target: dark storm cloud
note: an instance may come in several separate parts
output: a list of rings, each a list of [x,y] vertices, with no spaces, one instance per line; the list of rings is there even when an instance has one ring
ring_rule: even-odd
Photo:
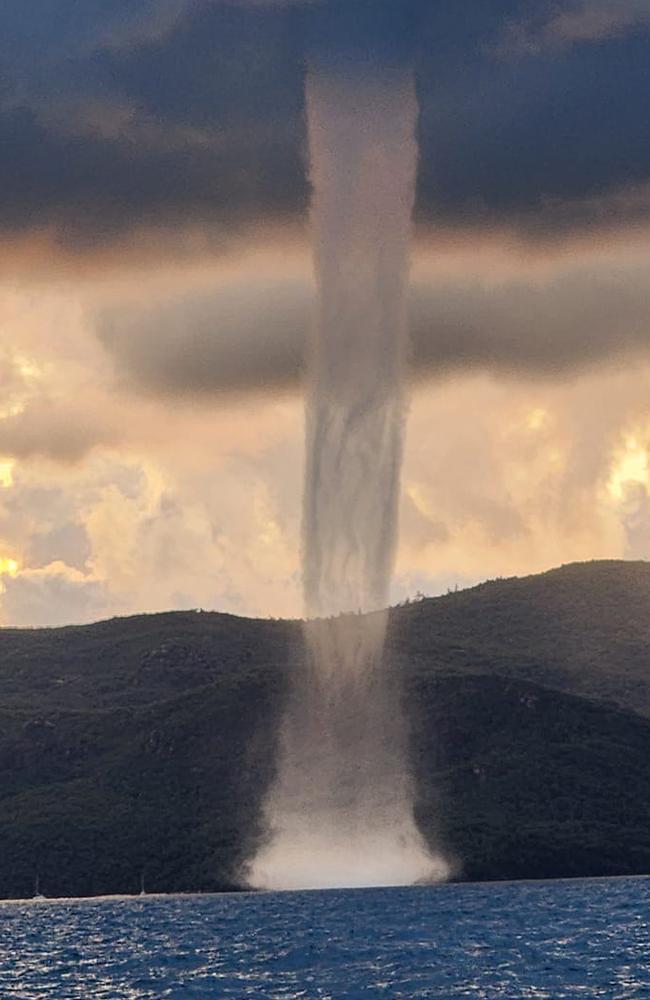
[[[0,111],[0,224],[7,231],[52,227],[64,244],[104,242],[138,227],[206,223],[228,231],[242,222],[285,217],[300,210],[304,193],[301,108],[302,71],[295,58],[290,68],[275,63],[281,52],[277,28],[282,19],[268,7],[220,5],[183,19],[183,4],[148,3],[149,17],[137,21],[142,32],[127,46],[128,32],[117,32],[131,22],[119,18],[119,4],[94,4],[79,25],[79,40],[64,13],[80,5],[66,1],[42,3],[42,13],[54,39],[43,68],[32,69],[30,56],[41,51],[41,39],[16,34],[17,53],[9,63],[4,109]],[[176,31],[157,33],[156,11],[177,11]],[[24,28],[23,5],[1,14]],[[56,85],[56,97],[49,96],[48,80]],[[60,9],[61,27],[57,27],[54,8]]]
[[[473,369],[554,379],[614,359],[647,358],[650,353],[650,287],[646,262],[637,262],[618,269],[610,259],[568,267],[543,279],[521,274],[492,285],[469,279],[413,280],[411,330],[414,372],[421,378]],[[143,309],[106,313],[99,323],[99,334],[123,381],[154,394],[186,396],[297,387],[302,376],[313,294],[308,281],[258,281],[251,273],[239,283],[212,293],[178,297]]]
[[[271,0],[153,0],[137,5],[121,0],[5,0],[1,14],[0,115],[0,225],[6,234],[47,227],[70,245],[102,243],[140,228],[199,224],[223,234],[244,225],[303,217],[308,196],[304,167],[303,77],[306,58],[372,59],[383,63],[412,53],[418,64],[421,107],[421,167],[417,212],[420,223],[455,226],[512,225],[531,235],[547,236],[604,222],[590,210],[596,199],[650,179],[650,117],[644,112],[650,72],[647,22],[626,3],[627,19],[602,0],[566,5],[574,20],[557,21],[557,4],[519,0],[433,4],[426,0],[315,0],[311,2]],[[619,196],[606,221],[614,225],[647,218],[645,204],[631,211]],[[504,45],[509,26],[543,41],[517,48]],[[543,45],[544,39],[572,32],[571,45]],[[594,4],[600,8],[599,29],[593,26]]]
[[[566,230],[587,228],[604,220],[591,214],[594,198],[646,181],[650,176],[650,118],[644,111],[650,80],[650,42],[646,32],[596,45],[585,45],[558,53],[545,53],[517,59],[499,59],[476,53],[464,63],[462,73],[449,75],[437,85],[432,65],[425,64],[421,72],[423,94],[419,209],[421,217],[469,225],[513,223],[532,235],[548,235]],[[644,205],[636,219],[647,219],[647,209]],[[609,220],[631,221],[624,213]]]
[[[283,145],[281,125],[272,130],[260,122],[255,133],[244,130],[227,143],[218,135],[202,140],[191,136],[184,142],[175,141],[172,129],[159,135],[143,125],[125,125],[124,134],[101,136],[98,127],[90,134],[61,133],[45,124],[31,109],[22,107],[0,113],[0,145],[8,152],[0,161],[0,225],[6,234],[53,227],[60,242],[68,246],[107,242],[139,227],[158,226],[169,227],[200,223],[220,225],[225,232],[257,219],[284,219],[300,210],[304,184],[298,146]],[[143,135],[140,149],[136,144],[139,132]]]
[[[192,395],[259,389],[265,390],[296,386],[301,376],[305,349],[306,332],[309,328],[313,294],[310,285],[297,281],[259,282],[253,277],[215,293],[178,297],[141,310],[125,309],[105,313],[98,323],[99,336],[112,357],[122,378],[154,393]]]

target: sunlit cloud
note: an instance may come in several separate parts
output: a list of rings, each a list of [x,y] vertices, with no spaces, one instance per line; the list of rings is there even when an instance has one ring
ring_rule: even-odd
[[[541,430],[548,421],[549,415],[545,409],[538,407],[529,412],[526,417],[526,425],[530,431],[536,431]]]
[[[126,613],[198,606],[248,614],[285,616],[299,614],[303,440],[302,383],[314,295],[308,216],[309,184],[304,159],[303,77],[310,19],[282,9],[304,0],[149,0],[129,6],[100,0],[39,2],[28,15],[25,0],[6,0],[2,17],[11,39],[0,98],[0,133],[13,153],[0,166],[5,205],[0,246],[0,559],[2,624],[58,624]],[[421,27],[419,73],[421,155],[412,271],[410,384],[413,397],[408,427],[395,598],[471,583],[492,576],[530,573],[576,559],[650,556],[650,179],[645,103],[647,57],[640,34],[650,25],[648,0],[571,0],[477,5],[470,31],[455,6],[414,0]],[[319,0],[320,25],[343,43],[350,21],[326,16],[352,5]],[[387,26],[399,3],[375,0],[361,6]]]
[[[264,402],[235,401],[216,407],[156,408],[147,400],[139,422],[135,400],[128,399],[127,431],[119,444],[98,447],[65,466],[35,455],[21,460],[13,471],[13,488],[0,491],[0,535],[4,540],[5,573],[0,618],[4,624],[59,624],[119,614],[182,607],[204,607],[256,615],[292,616],[300,613],[300,494],[303,454],[301,399],[270,399]],[[630,510],[630,484],[648,489],[648,465],[643,428],[647,425],[650,372],[640,369],[632,373],[606,371],[543,386],[476,375],[419,387],[412,402],[405,462],[401,536],[394,600],[420,591],[435,593],[490,577],[527,574],[577,559],[639,557],[645,555],[650,519],[641,493]]]
[[[625,498],[628,486],[637,484],[646,487],[650,484],[650,467],[647,447],[639,438],[636,433],[626,434],[623,446],[615,455],[610,477],[607,483],[607,491],[614,500],[620,501]]]
[[[309,258],[296,245],[279,243],[276,251],[227,258],[219,268],[210,258],[189,267],[120,275],[0,292],[0,307],[9,321],[12,353],[4,367],[5,398],[20,409],[0,421],[0,534],[3,557],[20,563],[14,575],[4,572],[0,612],[2,624],[53,624],[176,607],[206,607],[253,615],[295,616],[301,610],[300,545],[303,419],[299,378],[257,392],[255,377],[275,350],[273,309],[293,278],[304,297],[305,329],[296,329],[297,343],[304,342],[309,313]],[[647,271],[647,244],[641,239],[635,246],[584,249],[584,256],[523,255],[483,246],[462,247],[438,260],[420,248],[415,267],[415,282],[431,290],[431,301],[458,282],[453,316],[469,319],[463,296],[470,277],[487,306],[503,301],[471,334],[473,364],[434,363],[435,352],[453,341],[441,336],[432,312],[430,353],[415,379],[406,450],[401,532],[394,600],[419,591],[435,593],[490,577],[526,574],[578,559],[642,557],[650,551],[646,443],[650,373],[642,350],[632,367],[609,351],[606,319],[599,304],[603,355],[591,358],[597,328],[587,322],[570,353],[583,362],[553,367],[554,345],[575,335],[586,287],[579,279],[561,303],[558,287],[570,288],[575,274],[594,265],[593,289],[617,260],[620,303]],[[152,379],[127,377],[117,355],[98,339],[96,318],[110,306],[137,318],[143,301],[163,296],[171,288],[188,324],[156,339],[145,334],[138,348],[143,366],[164,364],[165,335],[185,366],[176,392]],[[237,337],[222,339],[222,324],[245,314],[247,282],[255,282],[255,272],[264,285],[247,349],[236,354]],[[191,323],[195,298],[207,295],[202,340]],[[238,392],[214,392],[214,380],[229,371],[239,382]],[[631,338],[643,335],[645,311],[631,312]],[[207,357],[235,360],[240,368],[208,368]],[[510,310],[511,291],[520,289],[520,310]],[[242,290],[220,300],[213,287]],[[525,342],[532,363],[517,363]],[[192,370],[205,379],[198,392]],[[128,327],[135,338],[142,330],[135,322]]]
[[[0,486],[6,489],[10,488],[13,484],[13,474],[15,463],[13,460],[0,460]]]
[[[501,54],[534,55],[550,50],[557,51],[579,43],[595,43],[610,38],[620,37],[637,30],[650,27],[650,9],[647,0],[565,0],[559,3],[547,3],[545,16],[537,12],[528,20],[513,20],[508,23],[496,48]]]
[[[8,557],[0,557],[0,577],[4,576],[15,577],[18,573],[20,568],[19,563],[16,559]]]

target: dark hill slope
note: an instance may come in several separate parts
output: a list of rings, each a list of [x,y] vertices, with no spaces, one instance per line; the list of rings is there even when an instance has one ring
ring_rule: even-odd
[[[254,621],[207,613],[171,613],[55,630],[0,630],[0,897],[30,894],[37,869],[48,895],[137,891],[143,871],[148,890],[218,889],[240,882],[242,866],[260,835],[260,803],[272,774],[273,749],[287,678],[301,656],[300,631],[295,623]],[[499,581],[468,591],[395,610],[391,628],[391,662],[400,672],[413,732],[411,747],[420,823],[427,836],[461,861],[463,873],[476,878],[650,872],[650,706],[646,646],[650,607],[650,565],[635,563],[596,563],[570,567],[524,580]]]
[[[393,657],[403,674],[429,676],[432,672],[485,673],[525,680],[589,698],[612,703],[650,717],[650,563],[640,562],[603,561],[581,564],[573,564],[533,577],[492,581],[469,590],[419,602],[394,610],[390,637]]]
[[[282,674],[301,637],[295,623],[245,619],[217,613],[173,612],[105,621],[90,625],[51,629],[0,629],[0,706],[32,710],[39,706],[83,711],[118,707],[133,708],[163,700],[214,682],[231,681],[236,684],[261,672],[267,675]]]
[[[17,713],[1,713],[0,764],[0,898],[30,895],[36,871],[40,873],[42,890],[49,895],[65,896],[139,891],[142,875],[149,891],[221,890],[241,884],[241,869],[260,832],[259,801],[272,772],[268,749],[272,742],[266,693],[252,682],[233,686],[224,682],[136,710],[116,709],[90,713],[46,711],[29,718]]]
[[[412,754],[417,793],[417,812],[421,830],[459,865],[459,874],[472,879],[529,878],[650,873],[650,722],[644,718],[530,684],[488,676],[442,676],[418,681],[411,690]]]

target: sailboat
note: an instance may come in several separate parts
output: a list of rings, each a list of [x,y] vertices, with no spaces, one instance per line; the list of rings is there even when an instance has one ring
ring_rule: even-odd
[[[37,873],[35,877],[34,892],[32,899],[35,901],[42,901],[46,899],[45,895],[41,893],[40,888],[40,875]]]

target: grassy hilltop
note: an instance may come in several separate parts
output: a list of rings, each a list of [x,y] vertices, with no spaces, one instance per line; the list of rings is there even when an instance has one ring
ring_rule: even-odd
[[[54,895],[139,891],[142,874],[148,891],[212,890],[237,886],[244,863],[261,835],[260,803],[273,773],[273,748],[288,678],[302,655],[298,623],[245,620],[221,614],[184,612],[130,618],[65,629],[0,629],[0,897],[30,896],[37,871],[43,892]],[[466,591],[397,608],[392,615],[387,656],[403,683],[405,704],[412,728],[411,755],[416,784],[418,819],[427,838],[457,860],[459,873],[472,879],[650,872],[650,563],[599,562],[570,566],[528,579],[497,581]]]

